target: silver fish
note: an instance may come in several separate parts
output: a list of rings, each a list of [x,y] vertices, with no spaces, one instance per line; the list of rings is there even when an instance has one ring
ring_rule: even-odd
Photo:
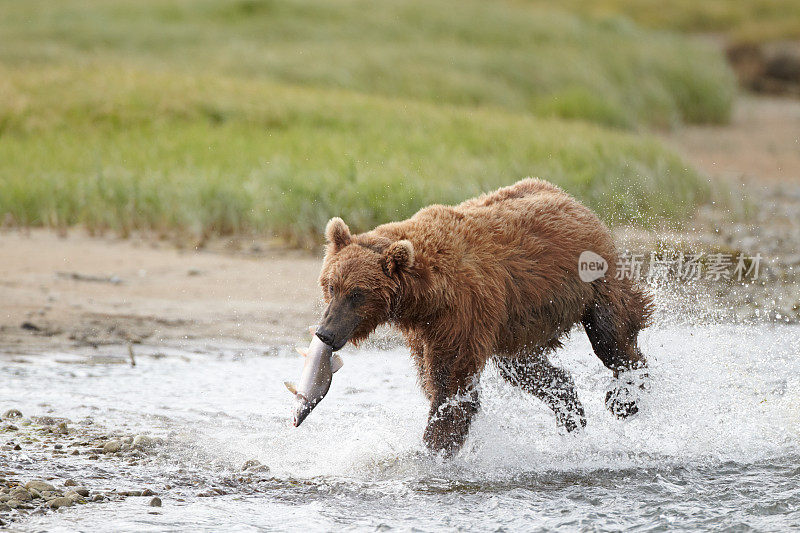
[[[296,396],[293,409],[293,423],[294,427],[298,427],[328,392],[332,379],[332,374],[339,370],[343,363],[339,355],[333,353],[333,348],[314,335],[307,352],[298,349],[299,353],[305,357],[304,365],[299,383],[296,385],[290,382],[284,382],[286,388]]]

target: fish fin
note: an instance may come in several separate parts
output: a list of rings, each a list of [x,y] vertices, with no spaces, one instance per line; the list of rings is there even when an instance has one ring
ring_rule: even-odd
[[[301,355],[304,357],[308,356],[307,355],[307,350],[304,349],[299,347],[295,347],[296,351]]]
[[[287,381],[283,383],[286,387],[292,394],[297,395],[297,392],[295,384]]]
[[[334,373],[338,371],[343,365],[343,361],[341,357],[337,354],[332,355],[331,363],[331,367],[332,373]]]

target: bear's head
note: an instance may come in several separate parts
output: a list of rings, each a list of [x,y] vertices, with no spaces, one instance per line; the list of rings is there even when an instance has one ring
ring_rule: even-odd
[[[326,229],[327,248],[319,280],[327,307],[317,331],[317,336],[337,351],[350,340],[356,344],[364,340],[379,325],[389,320],[400,289],[400,278],[408,274],[414,263],[414,248],[409,240],[392,241],[388,238],[367,234],[353,236],[342,219],[333,217],[328,223]]]

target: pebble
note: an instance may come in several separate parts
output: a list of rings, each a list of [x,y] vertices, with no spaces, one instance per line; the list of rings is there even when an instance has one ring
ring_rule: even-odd
[[[114,453],[119,452],[122,446],[122,442],[115,440],[106,443],[103,447],[103,453]]]
[[[132,446],[137,449],[144,449],[153,446],[154,440],[148,436],[144,435],[138,435],[133,438],[132,442]]]
[[[155,493],[151,490],[148,488],[149,489],[144,489],[141,494],[143,496],[153,496]]]
[[[0,512],[7,512],[11,511],[12,508],[8,505],[5,503],[0,503]]]
[[[162,502],[160,498],[159,497],[155,497],[150,501],[149,506],[154,507],[160,507],[162,506]]]
[[[81,496],[86,497],[88,497],[90,492],[88,488],[82,486],[78,486],[73,489],[74,491],[75,492]]]
[[[54,509],[57,509],[61,507],[67,507],[73,505],[74,503],[72,499],[68,497],[60,497],[54,499],[49,502],[49,506]]]
[[[29,482],[25,484],[25,489],[29,490],[33,489],[40,493],[44,491],[54,491],[56,490],[54,486],[50,484],[43,481],[38,481],[34,480]]]
[[[242,471],[257,472],[269,472],[269,468],[265,465],[263,465],[259,460],[252,459],[245,462],[241,469]]]
[[[64,486],[78,486],[78,483],[75,481],[71,479],[67,479],[64,483]]]
[[[15,409],[9,409],[3,414],[3,418],[9,419],[16,418],[20,418],[23,416],[21,412],[19,410]]]

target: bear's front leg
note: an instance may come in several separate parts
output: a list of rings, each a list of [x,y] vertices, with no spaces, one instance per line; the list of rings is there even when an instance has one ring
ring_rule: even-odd
[[[466,368],[454,368],[446,366],[428,365],[427,388],[430,392],[431,404],[427,425],[423,439],[429,450],[436,452],[443,452],[449,457],[461,448],[468,434],[472,419],[479,408],[479,393],[478,384],[480,372],[473,367],[478,365],[471,364]],[[438,362],[445,363],[447,358],[438,358]]]
[[[427,426],[424,435],[424,441],[429,450],[436,452],[443,452],[449,457],[461,448],[467,436],[472,419],[479,407],[479,394],[476,387],[470,390],[460,391],[455,395],[447,398],[434,398],[431,403]]]

